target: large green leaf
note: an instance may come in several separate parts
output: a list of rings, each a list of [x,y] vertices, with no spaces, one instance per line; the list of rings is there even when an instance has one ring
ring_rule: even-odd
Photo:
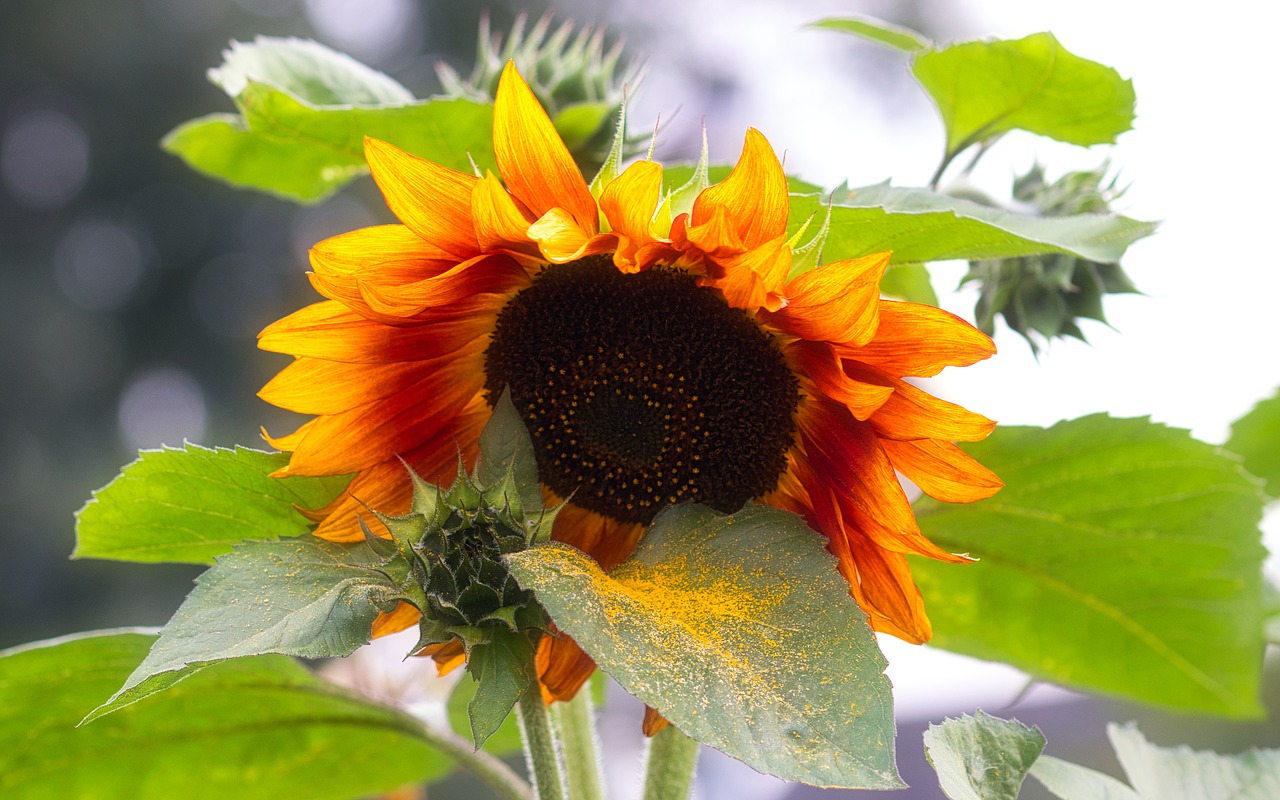
[[[927,758],[937,773],[941,788],[950,800],[1016,800],[1028,770],[1040,755],[1045,745],[1045,739],[1042,733],[1015,720],[1006,720],[990,716],[980,710],[974,715],[947,719],[939,725],[931,724],[924,734],[924,744]]]
[[[1166,748],[1156,746],[1147,741],[1134,725],[1109,724],[1108,735],[1129,781],[1143,800],[1271,800],[1280,796],[1280,750],[1253,750],[1236,756],[1226,756],[1211,752],[1192,750],[1186,747]]]
[[[822,786],[902,787],[894,765],[892,700],[883,657],[821,538],[793,515],[772,508],[751,506],[729,517],[693,504],[664,510],[629,559],[605,575],[591,558],[566,545],[550,544],[507,556],[509,568],[524,587],[533,589],[552,618],[623,687],[654,708],[686,734],[772,775]]]
[[[947,130],[946,154],[950,157],[973,144],[990,140],[1017,128],[1079,146],[1109,143],[1132,126],[1135,98],[1132,82],[1122,78],[1114,69],[1069,53],[1051,33],[1039,33],[1017,40],[967,42],[918,54],[911,65],[915,75],[937,105]]]
[[[402,713],[358,699],[312,675],[294,661],[276,655],[244,659],[211,667],[163,696],[151,698],[79,729],[78,721],[124,680],[155,639],[140,632],[102,632],[29,645],[0,654],[0,796],[13,800],[72,798],[79,800],[219,800],[230,796],[242,800],[335,800],[376,794],[445,774],[453,763],[419,738],[420,724]]]
[[[77,544],[73,557],[152,562],[212,563],[213,558],[228,551],[242,540],[295,536],[306,532],[312,523],[296,509],[323,507],[342,490],[350,478],[269,478],[270,474],[288,464],[288,454],[261,452],[244,448],[212,450],[189,444],[183,449],[170,448],[141,452],[138,459],[123,469],[122,474],[101,490],[77,513]]]
[[[1259,715],[1258,692],[1263,649],[1262,547],[1258,527],[1263,502],[1257,486],[1234,459],[1180,431],[1141,419],[1116,419],[1095,415],[1048,428],[1006,427],[965,450],[999,474],[1007,486],[993,498],[971,505],[948,505],[926,499],[917,504],[920,524],[928,536],[947,550],[972,553],[980,562],[962,567],[915,559],[912,568],[926,599],[938,646],[991,660],[1009,662],[1040,678],[1174,708],[1240,717]]]
[[[891,249],[891,263],[911,264],[952,259],[1002,258],[1047,253],[1067,253],[1093,262],[1117,263],[1130,244],[1153,233],[1157,225],[1116,215],[1088,214],[1052,218],[1028,216],[923,189],[900,188],[885,183],[859,188],[839,188],[831,197],[831,224],[822,259],[827,262]],[[824,213],[829,203],[819,195],[791,195],[791,226],[796,228],[813,213]]]
[[[372,624],[380,611],[393,609],[399,595],[399,581],[379,571],[373,551],[362,545],[343,545],[306,537],[292,540],[242,543],[205,572],[147,655],[111,699],[91,714],[89,720],[107,714],[153,694],[168,689],[211,663],[260,654],[276,654],[315,658],[347,655],[370,640]]]
[[[1243,457],[1245,466],[1251,473],[1265,480],[1267,493],[1273,498],[1280,498],[1280,390],[1272,397],[1259,402],[1251,411],[1232,425],[1231,436],[1225,447]]]

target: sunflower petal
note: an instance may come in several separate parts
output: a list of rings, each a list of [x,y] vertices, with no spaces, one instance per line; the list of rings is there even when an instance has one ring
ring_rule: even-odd
[[[996,348],[991,339],[962,319],[934,306],[896,301],[879,300],[879,322],[874,339],[859,346],[839,346],[841,354],[874,366],[896,377],[912,376],[927,377],[935,375],[947,366],[967,366],[994,355]]]
[[[414,606],[401,600],[391,612],[382,612],[374,621],[372,628],[372,637],[377,638],[405,630],[417,624],[423,614]]]
[[[816,391],[844,405],[857,421],[865,421],[887,401],[894,391],[892,386],[855,380],[844,372],[841,361],[835,349],[829,343],[798,340],[787,347],[786,351],[796,370],[811,379]]]
[[[788,188],[783,168],[766,138],[753,127],[747,131],[741,156],[730,174],[725,180],[702,191],[695,201],[691,215],[689,237],[704,252],[727,240],[740,242],[743,249],[753,249],[785,235],[789,209]],[[705,224],[717,220],[713,226]]]
[[[479,252],[471,217],[471,192],[477,178],[411,155],[390,144],[376,139],[365,138],[365,156],[375,181],[381,190],[389,208],[402,222],[428,243],[461,259],[469,258]]]
[[[894,387],[894,393],[868,420],[881,438],[903,440],[932,439],[947,441],[978,441],[987,437],[994,428],[996,422],[960,406],[940,399],[903,380],[890,376],[858,362],[846,359],[843,363],[846,373],[855,379],[870,382],[883,382]]]
[[[556,207],[564,209],[587,238],[598,232],[598,210],[587,184],[547,114],[512,62],[508,62],[500,79],[495,102],[493,135],[495,154],[501,176],[514,195],[539,217]]]
[[[595,671],[597,664],[572,639],[555,630],[553,625],[553,632],[543,635],[539,641],[535,661],[544,700],[548,703],[557,700],[566,701],[572,699]]]
[[[487,173],[476,186],[471,199],[471,211],[479,244],[487,253],[497,250],[512,250],[533,255],[537,251],[527,233],[532,220],[492,173]]]
[[[881,443],[896,468],[928,495],[943,502],[962,503],[974,502],[994,495],[1004,484],[994,473],[966,454],[952,443],[927,439],[908,441],[885,439]]]
[[[708,258],[711,262],[707,269],[708,277],[700,278],[698,284],[718,289],[731,307],[753,311],[759,309],[774,311],[781,309],[785,302],[782,289],[791,266],[791,250],[785,238],[781,237],[741,253]]]
[[[889,261],[889,252],[883,252],[854,259],[830,263],[797,276],[784,286],[788,304],[770,318],[772,322],[804,339],[862,345],[871,341],[875,335],[879,324],[879,284]]]
[[[278,407],[304,414],[337,414],[407,389],[417,382],[422,371],[433,369],[430,362],[394,362],[356,365],[313,358],[299,358],[280,372],[257,393],[260,398]]]

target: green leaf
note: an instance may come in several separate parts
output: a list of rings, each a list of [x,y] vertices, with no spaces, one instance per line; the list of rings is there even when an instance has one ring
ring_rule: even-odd
[[[1110,143],[1133,125],[1135,96],[1131,81],[1122,78],[1114,69],[1069,53],[1051,33],[1039,33],[1017,40],[967,42],[916,55],[911,69],[937,105],[947,130],[947,159],[973,144],[988,141],[1017,128],[1079,146]]]
[[[1098,414],[1048,428],[1002,427],[985,442],[964,446],[967,452],[1001,476],[1007,486],[992,499],[969,505],[942,504],[926,499],[918,503],[919,522],[926,535],[950,552],[970,552],[981,561],[963,567],[915,559],[911,567],[925,597],[938,646],[985,659],[1008,662],[1040,678],[1181,710],[1250,718],[1261,713],[1257,698],[1263,651],[1262,547],[1258,527],[1263,502],[1256,484],[1232,458],[1178,430],[1141,419],[1115,419]]]
[[[446,708],[450,726],[454,731],[468,738],[472,737],[473,731],[468,708],[472,700],[476,696],[478,685],[476,681],[464,676],[449,695]],[[499,727],[488,738],[483,745],[483,749],[495,755],[501,756],[521,751],[522,747],[521,735],[515,715],[508,714]]]
[[[472,158],[480,169],[495,169],[491,146],[492,106],[461,99],[437,99],[392,106],[313,106],[280,89],[250,79],[235,101],[242,115],[214,114],[181,124],[164,138],[162,147],[185,160],[192,168],[237,187],[256,189],[305,203],[322,200],[355,177],[366,172],[362,141],[368,136],[387,141],[413,154],[462,172],[472,172]]]
[[[933,44],[925,37],[914,30],[865,17],[825,18],[808,26],[817,29],[832,30],[852,34],[890,47],[904,52],[911,53],[931,48]]]
[[[141,452],[138,459],[124,468],[121,474],[95,495],[77,514],[77,544],[73,557],[152,562],[212,563],[213,557],[229,551],[233,545],[244,540],[296,536],[306,532],[313,524],[296,509],[323,507],[342,491],[350,477],[272,479],[269,474],[287,465],[288,454],[261,452],[244,448],[211,450],[188,443],[184,449],[169,448]]]
[[[887,183],[854,189],[842,188],[833,193],[831,227],[824,249],[824,260],[829,262],[891,249],[893,264],[916,264],[940,260],[1000,258],[1047,253],[1068,253],[1087,260],[1104,263],[1118,263],[1130,244],[1153,233],[1157,225],[1116,215],[1090,214],[1048,218],[1023,215],[922,189],[892,187]],[[825,210],[828,204],[820,195],[791,195],[791,228],[795,228],[813,212]]]
[[[220,67],[209,70],[209,79],[233,98],[237,97],[251,81],[268,84],[292,94],[299,100],[315,105],[403,105],[414,101],[412,93],[389,76],[312,40],[259,36],[251,43],[234,41],[223,54],[224,62]]]
[[[1227,756],[1205,751],[1194,751],[1186,747],[1166,748],[1156,746],[1147,741],[1134,725],[1118,725],[1108,724],[1108,735],[1129,781],[1143,800],[1265,800],[1280,797],[1280,750],[1253,750],[1239,755]]]
[[[314,676],[289,658],[266,656],[214,665],[162,696],[149,699],[83,728],[75,724],[122,682],[147,651],[155,636],[123,631],[88,634],[32,644],[0,654],[0,796],[14,800],[45,798],[92,798],[96,800],[215,800],[232,796],[240,800],[339,800],[356,796],[370,796],[443,775],[453,763],[415,734],[421,725],[405,714],[360,700]]]
[[[468,672],[478,683],[476,691],[468,705],[468,715],[472,738],[476,749],[480,749],[491,736],[498,731],[520,699],[537,678],[534,669],[534,649],[527,635],[498,629],[492,629],[492,638],[487,642],[473,646],[468,653]]]
[[[379,571],[373,552],[364,545],[343,545],[308,537],[292,540],[242,543],[201,576],[195,588],[162,631],[150,653],[112,697],[85,720],[108,714],[152,694],[168,689],[204,667],[218,661],[268,653],[312,658],[345,656],[370,640],[372,624],[380,610],[391,610],[399,596],[398,581]]]
[[[1043,754],[1031,767],[1030,774],[1043,784],[1050,792],[1063,800],[1141,800],[1136,792],[1120,781],[1103,773]]]
[[[1280,390],[1272,397],[1261,401],[1248,413],[1232,425],[1230,438],[1225,446],[1229,450],[1243,457],[1246,469],[1266,482],[1266,491],[1273,498],[1280,498]]]
[[[880,289],[882,294],[912,302],[938,306],[938,298],[933,288],[928,270],[923,264],[898,264],[887,270],[882,280]]]
[[[823,541],[794,515],[755,505],[728,517],[697,505],[681,505],[662,511],[630,559],[605,575],[591,558],[568,546],[552,543],[507,556],[508,567],[523,587],[532,589],[555,622],[624,688],[654,708],[687,735],[743,761],[761,772],[821,786],[902,788],[894,764],[892,699],[882,654]]]
[[[978,710],[975,715],[947,719],[940,725],[931,724],[924,734],[924,745],[927,758],[937,773],[942,790],[950,800],[1015,800],[1028,770],[1040,755],[1045,745],[1045,738],[1038,729],[1029,727],[1015,720],[1003,720]]]

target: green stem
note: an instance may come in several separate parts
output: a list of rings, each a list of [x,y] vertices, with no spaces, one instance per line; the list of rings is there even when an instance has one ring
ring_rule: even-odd
[[[686,736],[673,726],[669,725],[651,738],[642,800],[685,800],[690,796],[699,750],[699,743]]]
[[[559,755],[550,722],[550,716],[542,699],[539,684],[535,680],[518,703],[518,717],[527,761],[537,800],[565,800]]]
[[[422,723],[419,729],[420,736],[430,745],[451,757],[484,781],[504,800],[536,800],[532,788],[514,771],[506,764],[486,751],[474,749],[471,742],[451,732]]]
[[[603,800],[601,769],[597,751],[597,739],[589,686],[584,686],[571,701],[556,703],[553,708],[563,748],[569,793],[571,800]]]

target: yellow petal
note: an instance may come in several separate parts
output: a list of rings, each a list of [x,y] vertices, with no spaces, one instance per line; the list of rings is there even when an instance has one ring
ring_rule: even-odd
[[[767,139],[757,130],[748,128],[742,153],[732,172],[724,181],[701,192],[694,204],[691,219],[690,239],[702,249],[713,242],[696,240],[694,230],[712,218],[715,211],[723,211],[734,232],[734,237],[748,250],[785,235],[789,206],[786,178],[781,165]]]
[[[512,62],[508,62],[501,76],[495,100],[493,134],[495,155],[502,178],[513,194],[539,217],[556,207],[564,209],[588,237],[598,232],[598,208],[586,182],[547,114]]]
[[[801,274],[785,285],[787,305],[771,317],[773,322],[802,338],[817,341],[864,344],[872,339],[878,327],[879,313],[879,284],[889,261],[889,252],[885,252],[848,260],[834,262]]]

